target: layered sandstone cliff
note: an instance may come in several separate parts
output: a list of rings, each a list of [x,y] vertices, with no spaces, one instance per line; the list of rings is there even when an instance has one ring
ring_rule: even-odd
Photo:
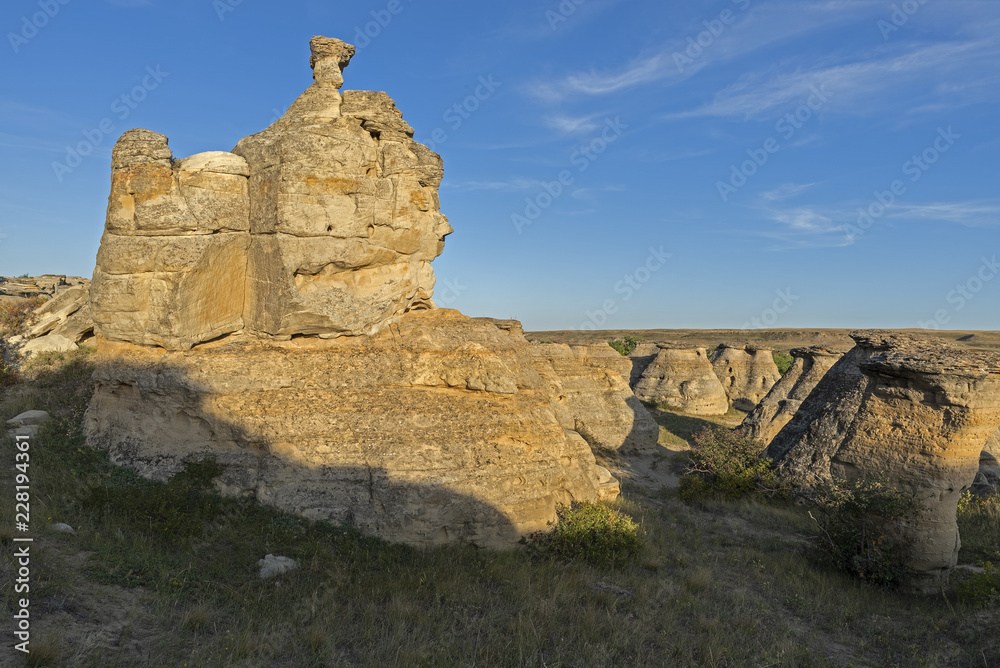
[[[753,410],[743,421],[740,428],[750,437],[768,445],[777,433],[790,421],[804,401],[831,367],[843,356],[846,351],[819,347],[797,348],[790,350],[795,362]]]
[[[571,346],[563,344],[537,344],[530,347],[534,368],[549,382],[552,393],[556,397],[557,415],[564,426],[581,434],[592,448],[628,452],[649,452],[656,449],[660,428],[629,387],[628,380],[632,363],[605,344]]]
[[[712,368],[705,349],[665,343],[660,343],[654,359],[645,369],[635,388],[635,394],[640,400],[654,404],[662,404],[694,415],[720,415],[728,412],[729,404],[726,392]]]
[[[711,355],[712,366],[732,406],[742,411],[752,411],[768,393],[781,376],[773,358],[773,350],[749,344],[737,346],[722,343]]]
[[[767,453],[777,461],[781,471],[806,486],[835,480],[883,479],[910,489],[928,510],[911,528],[917,543],[909,588],[919,591],[936,591],[942,587],[956,562],[960,543],[956,521],[957,500],[975,479],[984,445],[1000,424],[1000,354],[955,349],[941,341],[886,332],[866,331],[851,334],[857,345],[827,372],[793,417],[771,442]]]

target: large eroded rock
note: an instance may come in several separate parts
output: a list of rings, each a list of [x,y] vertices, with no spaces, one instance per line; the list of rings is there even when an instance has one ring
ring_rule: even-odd
[[[263,502],[311,518],[349,524],[386,539],[424,545],[460,540],[488,546],[507,546],[554,520],[557,503],[615,498],[619,484],[596,460],[581,432],[601,447],[642,449],[650,430],[623,377],[627,363],[587,350],[558,350],[542,356],[527,343],[519,322],[471,318],[434,308],[432,262],[451,228],[439,211],[440,157],[412,140],[413,132],[386,93],[339,91],[355,48],[337,40],[314,38],[311,43],[314,83],[271,128],[240,141],[232,153],[210,152],[174,161],[164,136],[145,130],[127,131],[115,146],[108,218],[90,295],[98,343],[97,389],[86,416],[87,442],[148,477],[165,480],[191,461],[213,457],[226,466],[220,484],[226,493],[253,495]]]
[[[724,415],[729,409],[728,398],[709,361],[705,348],[695,348],[687,346],[661,343],[655,358],[645,369],[635,388],[635,395],[642,401],[655,404],[665,403],[672,408],[696,415]]]
[[[237,335],[185,352],[103,341],[98,350],[97,389],[85,419],[89,444],[109,451],[112,460],[161,481],[180,470],[185,462],[213,457],[227,468],[220,481],[226,493],[255,495],[261,502],[310,518],[354,525],[363,531],[393,540],[425,545],[458,540],[494,547],[511,545],[527,532],[543,529],[555,516],[555,504],[616,497],[619,483],[597,463],[587,441],[556,418],[563,406],[550,391],[550,380],[536,373],[530,345],[522,336],[445,309],[410,313],[378,337],[302,338],[284,342]]]
[[[1000,355],[954,348],[939,340],[918,338],[893,332],[867,331],[851,333],[857,345],[828,371],[792,418],[771,442],[767,453],[777,461],[781,471],[807,487],[835,480],[883,479],[912,491],[928,510],[912,527],[916,543],[909,588],[916,591],[937,591],[946,583],[951,568],[956,564],[960,543],[956,519],[957,504],[962,493],[972,485],[980,465],[980,456],[988,439],[1000,425]]]
[[[296,335],[336,336],[374,334],[409,310],[432,307],[434,277],[430,262],[443,251],[443,238],[453,230],[439,210],[438,190],[443,172],[441,157],[411,139],[414,133],[386,93],[338,90],[355,47],[319,36],[311,41],[314,82],[272,127],[240,141],[232,153],[214,151],[174,161],[165,136],[141,129],[127,131],[115,145],[107,222],[94,277],[92,308],[97,331],[107,339],[181,350],[240,330],[286,339]]]
[[[737,346],[722,344],[711,355],[712,366],[723,387],[732,406],[742,411],[752,411],[781,377],[780,373],[774,361],[771,349],[759,347],[749,344]]]
[[[767,446],[777,433],[790,421],[804,401],[831,367],[843,356],[846,351],[819,347],[799,348],[790,350],[794,363],[755,408],[746,416],[740,428],[749,436]]]
[[[631,390],[627,380],[631,371],[631,361],[604,344],[570,346],[565,344],[536,344],[529,348],[535,368],[542,377],[548,380],[558,408],[557,415],[564,426],[581,434],[593,448],[627,452],[649,452],[656,450],[659,433],[659,426]]]

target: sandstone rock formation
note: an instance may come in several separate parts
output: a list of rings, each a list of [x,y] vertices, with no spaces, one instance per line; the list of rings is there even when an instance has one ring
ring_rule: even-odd
[[[635,394],[639,399],[648,403],[659,404],[664,403],[676,409],[696,415],[720,415],[728,412],[729,404],[725,391],[714,372],[705,349],[665,343],[660,343],[654,360],[645,370],[635,389]]]
[[[441,158],[412,139],[413,132],[386,93],[339,91],[354,48],[338,40],[314,38],[311,43],[314,82],[271,128],[240,141],[232,153],[210,152],[175,161],[163,136],[143,129],[126,132],[114,148],[108,216],[90,299],[98,345],[97,388],[85,419],[89,443],[150,478],[166,479],[190,461],[213,456],[226,467],[219,484],[226,493],[254,495],[263,502],[308,517],[346,523],[391,540],[425,545],[457,540],[502,547],[554,520],[556,503],[617,497],[619,484],[596,460],[581,432],[604,447],[640,448],[649,430],[622,377],[624,363],[588,350],[532,350],[517,322],[473,319],[433,306],[431,266],[451,228],[438,210]]]
[[[42,296],[52,297],[59,294],[63,291],[77,285],[89,285],[89,279],[77,277],[68,277],[64,275],[44,275],[33,277],[0,277],[0,299],[18,299]]]
[[[916,591],[938,591],[947,580],[950,570],[956,563],[960,542],[956,521],[958,497],[974,482],[985,443],[1000,425],[1000,354],[957,349],[940,341],[887,332],[865,331],[851,334],[857,345],[829,370],[792,418],[771,442],[767,453],[779,462],[779,469],[804,485],[814,485],[835,479],[852,480],[880,478],[910,489],[928,510],[912,527],[917,547],[911,566],[913,574],[909,587]]]
[[[560,410],[556,412],[562,426],[580,433],[592,448],[629,452],[650,452],[657,448],[659,427],[626,383],[632,366],[628,358],[622,356],[605,344],[571,346],[564,344],[538,344],[530,346],[534,366],[540,375],[548,381]]]
[[[368,533],[420,545],[459,540],[487,546],[508,546],[527,532],[543,529],[554,517],[556,503],[617,497],[618,484],[607,470],[597,466],[587,441],[557,420],[558,403],[545,380],[535,371],[526,340],[491,323],[438,309],[407,314],[393,328],[373,337],[299,338],[285,342],[237,334],[187,352],[105,341],[100,344],[96,392],[85,419],[90,445],[108,450],[113,460],[154,479],[164,479],[180,470],[186,461],[212,456],[227,468],[220,481],[229,494],[252,494],[265,503],[311,518],[351,524]]]
[[[240,141],[232,153],[209,152],[174,161],[165,136],[145,130],[129,130],[115,145],[107,224],[95,272],[92,301],[95,320],[105,338],[181,350],[240,330],[285,339],[298,335],[338,336],[376,333],[409,310],[431,307],[434,278],[430,262],[443,251],[443,238],[453,230],[439,210],[437,190],[444,170],[439,156],[412,139],[413,131],[385,93],[338,90],[355,47],[319,36],[311,41],[315,81],[272,127]]]
[[[64,352],[75,350],[82,341],[93,336],[94,325],[89,304],[89,281],[62,289],[55,297],[43,304],[32,313],[29,325],[21,340],[25,342],[21,349],[24,353],[41,352]]]
[[[658,344],[651,342],[640,342],[628,356],[631,366],[629,377],[629,385],[634,389],[638,384],[641,379],[643,374],[649,366],[655,359],[659,351]]]
[[[794,359],[794,363],[755,408],[744,420],[740,427],[749,437],[768,445],[777,433],[790,421],[804,401],[831,367],[844,355],[846,351],[819,347],[795,348],[790,351]]]
[[[752,411],[781,377],[780,373],[774,361],[771,349],[759,347],[749,344],[737,346],[722,343],[711,355],[712,366],[727,395],[732,406],[742,411]]]

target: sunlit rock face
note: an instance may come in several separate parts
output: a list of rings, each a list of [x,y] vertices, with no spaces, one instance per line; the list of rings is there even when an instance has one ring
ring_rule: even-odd
[[[556,519],[557,504],[616,498],[620,484],[596,462],[591,446],[637,450],[655,446],[657,427],[633,397],[625,380],[629,364],[611,351],[544,350],[529,345],[518,322],[475,319],[434,307],[432,264],[452,229],[439,211],[440,157],[412,139],[414,133],[386,93],[339,90],[355,47],[319,36],[310,42],[314,82],[272,127],[240,141],[232,152],[210,152],[174,160],[165,136],[146,130],[127,131],[114,147],[108,215],[90,296],[97,344],[96,390],[86,417],[87,442],[148,477],[164,480],[192,461],[213,458],[226,467],[217,484],[224,493],[244,495],[309,518],[349,524],[386,539],[424,545],[458,541],[502,548]]]
[[[808,348],[797,348],[789,351],[794,359],[793,364],[741,424],[743,432],[766,446],[793,417],[801,405],[827,372],[847,351],[813,346]]]
[[[732,406],[743,411],[752,411],[768,393],[781,376],[773,358],[772,349],[747,344],[738,346],[722,344],[714,352],[711,357],[712,366],[723,387]]]
[[[725,390],[714,371],[705,349],[665,343],[659,343],[657,347],[656,357],[646,367],[635,386],[635,395],[644,402],[655,404],[665,404],[675,409],[697,415],[723,415],[729,410],[729,403]]]
[[[241,330],[287,339],[295,335],[339,336],[373,334],[409,310],[432,307],[434,276],[430,262],[443,251],[444,237],[453,230],[439,210],[438,188],[444,171],[440,157],[412,139],[413,131],[385,93],[339,90],[355,48],[337,40],[317,37],[311,41],[314,82],[277,122],[262,132],[241,140],[232,153],[209,152],[174,161],[165,136],[142,129],[125,132],[114,148],[108,217],[96,270],[92,300],[98,331],[108,339],[180,350]]]
[[[954,348],[941,341],[882,331],[859,331],[851,334],[857,345],[831,368],[803,402],[796,413],[771,442],[767,453],[777,461],[780,471],[807,487],[835,480],[884,480],[911,490],[928,510],[910,526],[916,543],[909,589],[926,592],[940,591],[956,563],[960,544],[956,515],[958,500],[975,479],[987,441],[1000,425],[1000,354]]]

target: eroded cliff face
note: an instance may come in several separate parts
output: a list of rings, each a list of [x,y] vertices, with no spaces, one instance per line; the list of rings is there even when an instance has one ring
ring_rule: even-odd
[[[354,48],[338,40],[317,37],[311,43],[314,83],[271,128],[240,141],[232,153],[210,152],[175,161],[164,136],[147,130],[129,130],[115,145],[107,222],[90,296],[97,341],[97,388],[86,417],[87,441],[149,478],[166,479],[190,461],[213,457],[227,467],[219,482],[226,493],[254,495],[261,501],[307,517],[348,523],[386,539],[424,545],[459,540],[494,547],[506,546],[555,519],[556,503],[616,498],[619,483],[596,462],[591,448],[644,449],[657,427],[627,389],[627,364],[589,350],[545,350],[528,344],[518,322],[474,319],[434,307],[432,262],[451,228],[439,211],[440,157],[412,140],[413,132],[386,93],[339,91]]]
[[[750,437],[759,441],[766,446],[793,417],[803,402],[833,365],[843,356],[846,351],[819,347],[797,348],[790,351],[794,361],[792,366],[744,420],[740,428]]]
[[[792,418],[771,442],[767,453],[777,460],[780,470],[806,486],[835,480],[883,479],[912,490],[928,511],[912,527],[917,547],[911,566],[914,574],[908,586],[915,591],[937,591],[942,587],[957,559],[960,542],[956,520],[957,501],[975,479],[986,442],[1000,425],[1000,354],[955,349],[940,341],[881,331],[864,331],[851,334],[857,345],[827,372]]]
[[[781,376],[773,358],[773,350],[748,344],[738,346],[721,344],[711,356],[712,366],[732,406],[742,411],[752,411],[768,393]]]
[[[661,343],[654,359],[645,369],[635,388],[635,394],[640,400],[654,404],[664,403],[676,409],[696,415],[722,415],[728,411],[729,403],[725,390],[714,372],[704,348],[694,348],[686,346]]]

